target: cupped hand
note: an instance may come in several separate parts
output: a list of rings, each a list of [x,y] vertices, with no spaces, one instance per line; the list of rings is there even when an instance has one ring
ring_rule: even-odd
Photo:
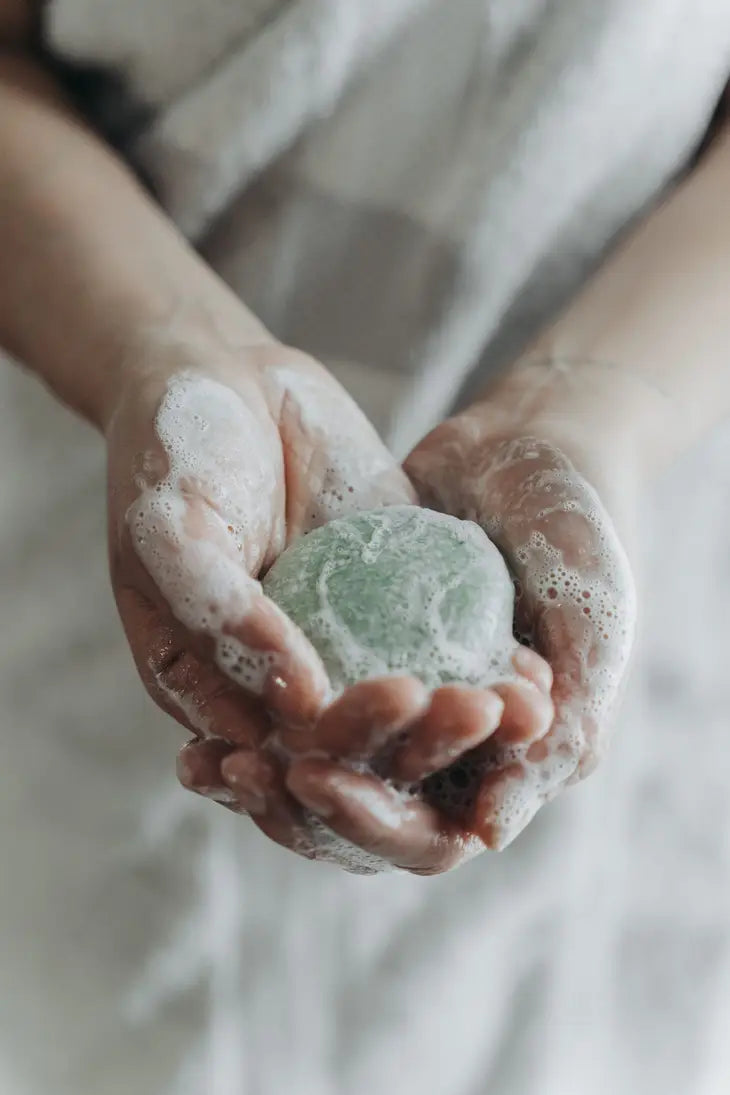
[[[550,672],[540,658],[516,644],[509,678],[484,691],[451,685],[429,695],[418,680],[394,677],[364,682],[333,698],[322,663],[305,637],[262,592],[258,577],[294,537],[345,513],[416,500],[411,485],[354,403],[317,363],[282,346],[265,345],[230,360],[174,348],[127,389],[108,428],[109,460],[110,558],[115,595],[138,670],[152,698],[195,736],[180,752],[178,771],[183,785],[250,816],[266,835],[306,857],[332,859],[361,872],[396,866],[421,873],[444,871],[484,847],[482,840],[416,793],[417,786],[485,742],[537,741],[551,724]]]
[[[553,674],[554,722],[546,736],[528,745],[507,745],[485,756],[485,771],[468,825],[490,848],[503,848],[524,828],[542,804],[550,800],[565,786],[589,774],[601,757],[623,688],[635,630],[636,602],[632,572],[612,519],[598,495],[578,469],[582,452],[568,442],[564,447],[546,435],[494,427],[494,418],[480,405],[442,424],[416,447],[405,466],[424,504],[479,523],[501,550],[517,583],[516,627],[522,638],[547,660]]]
[[[315,853],[303,808],[285,787],[283,760],[266,746],[273,722],[293,727],[312,727],[329,699],[329,682],[320,660],[302,632],[262,593],[258,578],[291,539],[313,527],[352,510],[413,501],[412,487],[355,404],[314,360],[272,343],[233,354],[226,348],[194,350],[189,346],[159,344],[150,350],[133,383],[128,383],[108,426],[109,555],[113,587],[122,622],[140,675],[151,697],[201,742],[182,750],[179,766],[182,782],[236,809],[242,797],[224,785],[219,772],[222,759],[237,749],[266,768],[266,785],[259,785],[254,820],[269,836],[307,856]]]

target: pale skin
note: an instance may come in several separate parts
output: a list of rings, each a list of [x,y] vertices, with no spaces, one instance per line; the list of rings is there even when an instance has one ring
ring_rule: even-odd
[[[631,535],[636,497],[647,481],[730,411],[727,347],[730,337],[730,225],[724,205],[730,182],[730,134],[724,131],[697,167],[615,252],[562,316],[469,410],[433,431],[400,470],[350,399],[317,363],[276,340],[192,250],[119,161],[73,115],[27,48],[32,13],[27,3],[0,0],[0,279],[0,343],[104,435],[108,447],[110,567],[119,611],[141,678],[153,699],[194,736],[180,753],[178,769],[182,784],[250,817],[266,835],[303,855],[316,856],[303,808],[314,812],[341,836],[404,870],[425,874],[448,870],[482,847],[501,847],[514,835],[501,829],[497,807],[534,761],[561,759],[543,800],[589,771],[602,751],[627,668],[633,620],[631,571],[618,534]],[[535,650],[516,646],[511,678],[482,691],[453,686],[430,694],[412,677],[363,682],[332,701],[323,667],[302,634],[262,596],[256,579],[290,540],[336,514],[339,494],[352,509],[417,499],[479,522],[494,536],[521,584],[518,626],[531,634]],[[190,627],[181,606],[162,596],[160,576],[144,564],[130,534],[129,514],[138,498],[140,473],[153,483],[165,476],[170,462],[154,425],[171,380],[182,375],[208,378],[225,387],[256,424],[271,490],[247,500],[245,453],[226,484],[188,481],[184,494],[187,528],[236,566],[236,606],[224,620],[226,633],[275,660],[277,669],[246,688],[215,661],[211,630]],[[468,819],[447,818],[424,802],[395,800],[384,776],[416,782],[477,747],[492,749],[495,761]],[[619,625],[609,635],[572,600],[541,585],[537,556],[522,548],[535,529],[584,578],[603,590]],[[320,386],[327,405],[352,426],[344,456],[340,441],[302,410],[296,380]],[[378,472],[351,492],[332,478],[352,449]],[[217,492],[235,492],[236,512],[251,504],[244,542],[235,544]],[[386,752],[391,767],[377,776],[353,771],[351,760],[376,759]],[[181,547],[180,567],[197,595],[196,551]],[[530,761],[500,763],[500,748],[522,744]],[[542,486],[560,476],[561,508]],[[289,755],[269,747],[274,726]]]

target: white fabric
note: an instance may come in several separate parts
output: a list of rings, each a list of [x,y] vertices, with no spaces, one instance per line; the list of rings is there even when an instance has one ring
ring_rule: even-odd
[[[723,1095],[730,1086],[730,802],[725,719],[730,693],[722,649],[730,596],[727,564],[730,432],[721,433],[671,477],[648,510],[644,640],[618,741],[601,771],[542,814],[513,848],[438,879],[358,878],[295,859],[242,822],[175,789],[172,768],[176,729],[143,697],[115,618],[105,575],[102,448],[26,377],[6,366],[0,374],[0,591],[0,689],[4,706],[0,779],[0,1081],[23,1095],[114,1095],[135,1091],[187,1095],[365,1095],[375,1091],[437,1095]],[[730,8],[710,0],[634,0],[417,3],[413,0],[205,4],[206,44],[195,54],[202,3],[56,0],[52,24],[66,52],[127,62],[139,89],[162,108],[140,145],[169,205],[215,265],[282,337],[314,351],[343,378],[400,450],[446,409],[469,376],[506,358],[595,262],[608,241],[687,160],[730,69]]]

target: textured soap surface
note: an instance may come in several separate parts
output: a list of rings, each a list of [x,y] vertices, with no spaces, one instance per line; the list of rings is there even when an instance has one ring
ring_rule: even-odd
[[[512,649],[513,585],[501,555],[478,525],[415,506],[394,506],[335,520],[295,542],[279,558],[263,580],[264,591],[301,627],[321,656],[336,692],[359,680],[397,672],[415,675],[431,688],[454,680],[478,686],[494,682]]]

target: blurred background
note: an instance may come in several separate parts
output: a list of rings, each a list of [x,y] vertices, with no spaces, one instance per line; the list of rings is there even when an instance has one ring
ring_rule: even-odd
[[[3,359],[0,374],[0,1089],[10,1095],[372,1095],[722,1095],[730,1090],[730,681],[727,632],[730,605],[730,425],[685,458],[643,503],[640,522],[641,633],[631,681],[612,749],[598,773],[545,809],[509,851],[476,859],[452,874],[426,879],[397,874],[362,878],[294,858],[248,824],[177,787],[173,759],[183,733],[154,707],[138,682],[114,607],[106,569],[103,443],[19,369]],[[323,46],[324,63],[302,67],[302,88],[325,72],[299,118],[259,134],[252,122],[230,195],[202,144],[185,146],[183,90],[227,54],[230,36],[269,26],[276,4],[217,5],[214,25],[187,1],[178,10],[195,48],[163,68],[171,12],[147,20],[145,5],[129,4],[131,39],[119,5],[100,5],[97,24],[85,21],[89,3],[65,3],[55,34],[71,55],[129,62],[144,100],[173,107],[137,147],[167,185],[166,200],[193,237],[206,225],[211,201],[219,218],[203,252],[281,336],[320,355],[403,452],[418,424],[392,416],[414,359],[438,361],[448,337],[467,368],[484,345],[483,371],[503,362],[582,278],[623,217],[614,177],[597,193],[529,190],[507,154],[505,175],[483,205],[459,201],[509,147],[491,105],[505,71],[533,71],[528,13],[548,24],[558,6],[531,2],[493,19],[480,45],[484,4],[469,1],[461,23],[436,4],[356,5],[376,47],[417,9],[425,13],[409,45],[408,68],[431,90],[437,133],[418,128],[417,95],[396,95],[404,47],[401,38],[381,59],[363,100],[351,96],[329,117],[346,81]],[[679,137],[619,102],[629,129],[619,159],[631,165],[633,210],[685,162],[696,120],[678,110]],[[620,2],[622,18],[640,21],[653,65],[633,56],[653,103],[699,14],[675,3],[671,35],[653,37],[660,5]],[[603,70],[599,50],[567,85],[581,163],[594,157],[593,122],[580,114],[584,84]],[[457,367],[452,391],[433,382],[415,389],[426,425],[446,411],[465,377]],[[296,60],[244,86],[267,105]],[[443,185],[420,183],[461,149],[449,209]],[[315,113],[324,118],[283,165],[273,162],[299,123],[308,128]],[[538,248],[526,212],[553,202],[557,212]],[[456,320],[437,325],[439,293],[464,288]],[[417,152],[406,172],[391,166],[407,123]],[[385,208],[404,180],[418,199],[416,211]],[[532,149],[548,149],[563,123],[557,114]],[[717,99],[719,60],[695,108]],[[504,193],[522,195],[514,222],[501,216]],[[343,5],[294,4],[291,8],[338,12],[347,31]],[[471,77],[490,63],[495,76],[480,92]],[[640,165],[655,153],[661,166],[652,184]],[[474,153],[487,109],[487,153]],[[230,123],[246,128],[251,117],[237,104]],[[329,279],[308,276],[312,250]],[[705,41],[712,37],[711,3],[703,3]],[[474,41],[470,69],[452,61]],[[341,257],[361,255],[360,280]],[[377,183],[376,211],[359,199]],[[571,21],[567,14],[550,41],[561,42]],[[605,30],[607,5],[598,5],[594,20]],[[421,231],[433,212],[438,233]],[[131,112],[132,130],[147,115]],[[475,238],[465,260],[458,247]],[[642,126],[657,136],[650,150]]]
[[[154,709],[136,678],[111,598],[105,562],[103,446],[22,372],[4,363],[0,375],[0,542],[2,739],[0,773],[0,1080],[12,1095],[113,1095],[135,1091],[221,1095],[343,1092],[529,1092],[723,1095],[730,1073],[730,816],[728,730],[727,620],[730,616],[730,429],[723,430],[682,463],[645,504],[642,639],[616,740],[601,770],[543,812],[511,849],[432,880],[393,875],[360,878],[296,859],[241,820],[187,794],[175,784],[173,754],[181,739],[175,725]]]

